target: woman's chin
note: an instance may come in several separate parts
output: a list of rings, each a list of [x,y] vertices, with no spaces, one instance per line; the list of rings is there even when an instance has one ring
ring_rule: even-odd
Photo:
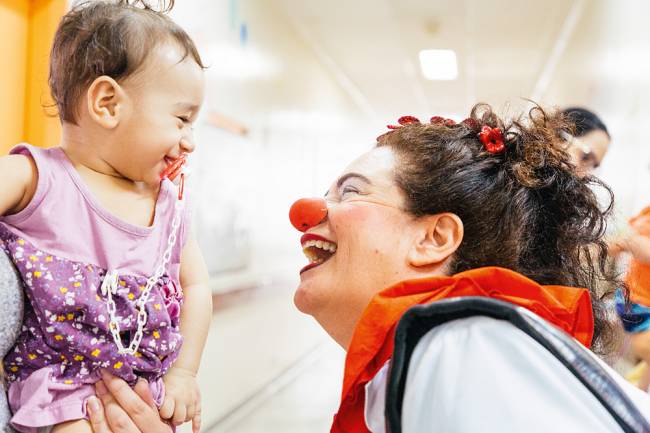
[[[336,287],[333,283],[332,274],[335,268],[331,268],[333,260],[330,260],[325,263],[304,269],[300,274],[300,282],[294,294],[294,304],[300,312],[314,316],[327,304],[336,293]]]
[[[309,285],[301,282],[295,292],[293,300],[295,305],[297,309],[303,313],[312,315],[317,307],[317,300],[312,290],[309,289]]]

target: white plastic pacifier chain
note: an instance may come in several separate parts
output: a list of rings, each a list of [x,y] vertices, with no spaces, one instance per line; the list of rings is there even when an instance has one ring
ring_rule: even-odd
[[[182,211],[184,207],[184,200],[178,199],[175,204],[175,211],[172,223],[171,231],[167,241],[167,246],[160,263],[153,275],[148,278],[146,285],[141,295],[136,302],[136,307],[138,311],[137,318],[137,329],[128,347],[124,347],[120,333],[120,325],[116,315],[116,305],[112,296],[116,294],[119,287],[119,275],[117,270],[107,271],[101,286],[101,293],[106,299],[107,307],[110,320],[109,325],[109,329],[120,354],[135,355],[140,345],[143,335],[144,327],[147,322],[147,317],[146,306],[152,289],[165,272],[168,264],[171,259],[172,251],[177,239],[178,229],[180,226]]]

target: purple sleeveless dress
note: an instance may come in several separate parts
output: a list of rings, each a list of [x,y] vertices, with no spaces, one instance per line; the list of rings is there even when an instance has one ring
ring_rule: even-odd
[[[137,328],[136,303],[149,277],[160,263],[170,233],[177,193],[176,187],[169,181],[163,181],[156,205],[154,224],[150,227],[135,226],[119,219],[108,212],[96,201],[61,148],[40,149],[26,144],[13,148],[12,153],[30,155],[38,168],[38,183],[34,197],[26,208],[17,214],[0,217],[0,246],[9,254],[21,276],[26,295],[25,315],[22,330],[14,346],[3,360],[9,384],[9,399],[13,414],[12,423],[18,431],[36,433],[38,428],[85,417],[85,400],[94,394],[93,383],[99,379],[99,369],[105,369],[133,384],[139,376],[148,380],[157,399],[161,401],[163,394],[161,378],[175,360],[181,345],[179,318],[182,293],[179,282],[180,254],[186,239],[188,212],[184,210],[178,235],[167,271],[155,285],[146,304],[148,318],[139,349],[134,355],[120,354],[110,332],[106,296],[101,292],[102,281],[109,270],[119,274],[117,290],[113,296],[124,346],[128,346]]]

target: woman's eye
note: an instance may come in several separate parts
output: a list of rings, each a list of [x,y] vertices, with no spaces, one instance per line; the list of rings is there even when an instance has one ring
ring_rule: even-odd
[[[350,193],[358,194],[359,192],[359,190],[357,188],[349,186],[346,186],[341,192],[341,197],[343,197]]]
[[[190,122],[189,118],[181,116],[178,116],[176,117],[184,123],[188,123]]]

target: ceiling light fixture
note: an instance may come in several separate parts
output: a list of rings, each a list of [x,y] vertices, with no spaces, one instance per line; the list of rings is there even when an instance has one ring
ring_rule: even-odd
[[[429,49],[420,51],[419,56],[421,69],[424,77],[430,80],[455,80],[458,75],[458,71],[456,53],[452,50]]]

